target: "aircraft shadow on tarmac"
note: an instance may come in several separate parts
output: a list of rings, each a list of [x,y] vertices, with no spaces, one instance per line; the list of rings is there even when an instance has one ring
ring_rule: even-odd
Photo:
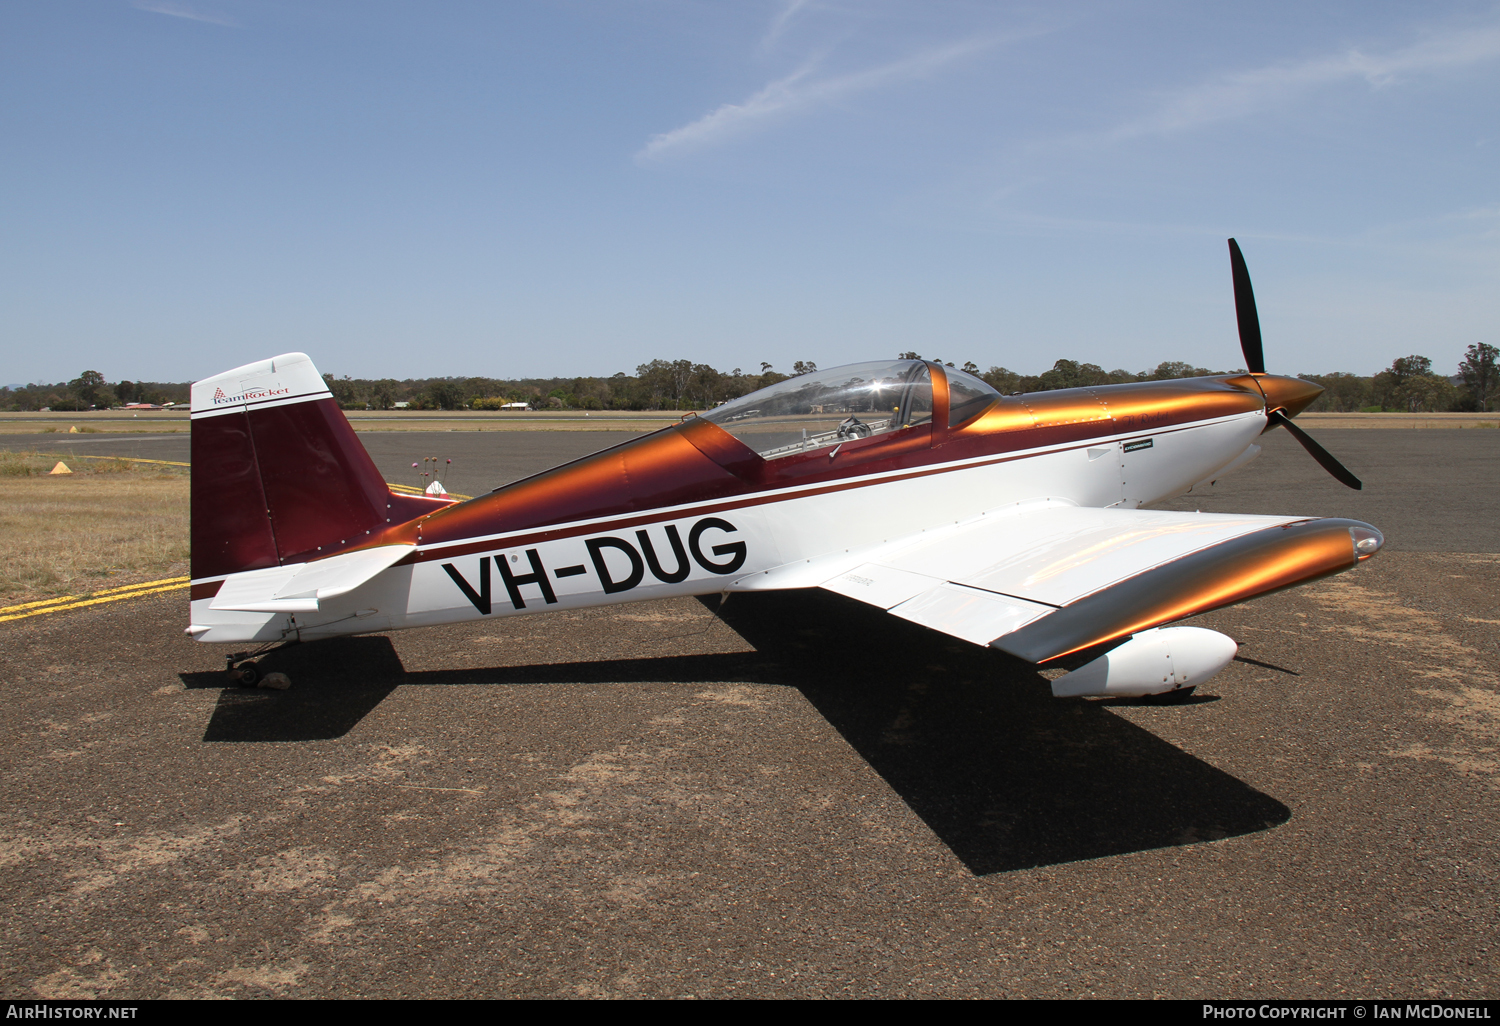
[[[703,602],[755,648],[755,652],[407,673],[386,636],[340,639],[284,649],[261,660],[263,669],[287,671],[300,684],[285,693],[226,687],[222,673],[181,675],[189,687],[223,687],[204,741],[297,741],[332,738],[346,733],[397,686],[428,685],[740,681],[796,687],[975,875],[1002,872],[1236,836],[1274,827],[1290,819],[1288,807],[1108,710],[1131,700],[1054,700],[1046,681],[1026,664],[1000,653],[959,642],[825,592],[738,594],[720,608],[717,597]]]
[[[1049,684],[1028,663],[897,620],[884,612],[821,591],[736,595],[718,611],[722,620],[783,669],[783,682],[794,684],[974,874],[987,874],[1223,838],[1263,830],[1288,821],[1291,811],[1283,804],[1107,710],[1110,704],[1137,704],[1138,700],[1053,699]]]
[[[287,672],[304,685],[285,691],[240,687],[228,682],[224,672],[179,673],[186,688],[222,689],[204,736],[204,742],[295,742],[332,739],[345,735],[407,679],[407,674],[389,638],[381,636],[336,639],[275,650],[257,661],[264,673]]]

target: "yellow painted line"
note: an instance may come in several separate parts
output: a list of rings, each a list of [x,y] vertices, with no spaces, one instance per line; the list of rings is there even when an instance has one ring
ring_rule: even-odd
[[[118,456],[98,456],[74,453],[56,454],[47,454],[37,453],[38,458],[79,459],[119,460],[129,462],[190,468],[191,464],[187,462],[159,460]],[[392,482],[385,482],[389,488],[403,493],[421,496],[426,494],[423,489]],[[473,497],[449,492],[451,498],[468,499]]]
[[[0,616],[0,622],[25,618],[72,609],[88,607],[148,595],[184,589],[189,587],[189,582],[185,577],[167,581],[149,582],[130,589],[111,589],[111,593],[95,593],[75,601]],[[8,607],[8,609],[19,609],[24,607]]]
[[[189,581],[187,576],[173,578],[135,584],[110,589],[106,589],[80,596],[71,595],[42,600],[6,607],[0,607],[0,615],[39,607],[88,599],[163,585],[176,584]]]
[[[0,616],[0,622],[20,619],[73,609],[109,603],[147,595],[179,590],[187,588],[188,584],[176,584],[152,589],[144,589],[126,594],[87,599],[81,601],[13,614]]]
[[[82,596],[75,596],[71,595],[52,599],[21,604],[8,607],[0,608],[0,614],[22,611],[43,606],[47,606],[79,599]]]
[[[102,598],[107,596],[130,597],[128,593],[132,593],[145,589],[154,589],[164,586],[178,586],[191,581],[187,575],[173,578],[144,582],[102,590],[82,595],[71,595],[36,601],[0,608],[0,614],[12,613],[41,607]]]
[[[9,613],[49,605],[76,601],[127,592],[164,585],[174,585],[191,580],[187,575],[172,578],[146,582],[106,589],[80,596],[71,595],[42,600],[6,607],[0,607],[0,614]]]
[[[190,577],[185,575],[176,577],[154,581],[122,586],[110,589],[105,589],[83,597],[93,597],[118,593],[135,590],[140,588],[153,587],[161,585],[177,584],[190,581]]]
[[[106,460],[118,460],[128,462],[185,467],[190,467],[190,464],[186,462],[159,460],[118,456],[98,456],[74,453],[58,454],[37,454],[43,458],[76,459],[84,458]]]
[[[421,497],[426,495],[425,491],[419,488],[391,482],[386,482],[389,488],[402,494],[406,494]],[[448,493],[448,497],[453,499],[464,500],[472,498],[472,496],[458,493]]]

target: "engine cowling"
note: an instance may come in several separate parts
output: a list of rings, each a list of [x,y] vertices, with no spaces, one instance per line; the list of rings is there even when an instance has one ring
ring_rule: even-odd
[[[1140,696],[1158,694],[1198,685],[1213,677],[1233,660],[1237,652],[1237,642],[1221,633],[1197,627],[1167,627],[1144,631],[1095,660],[1053,681],[1051,687],[1055,697],[1107,696]]]

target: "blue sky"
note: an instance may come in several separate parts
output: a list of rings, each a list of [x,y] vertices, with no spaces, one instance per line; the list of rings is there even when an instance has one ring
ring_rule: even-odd
[[[1254,278],[1271,371],[1371,373],[1412,352],[1450,373],[1472,342],[1500,343],[1500,8],[1490,3],[978,2],[974,0],[516,0],[470,3],[279,0],[18,0],[0,8],[0,381],[61,380],[95,368],[111,379],[185,380],[288,350],[308,351],[323,371],[358,376],[610,374],[658,357],[745,368],[886,358],[904,350],[1035,374],[1061,356],[1135,370],[1172,358],[1225,369],[1239,365],[1225,237],[1239,238]]]

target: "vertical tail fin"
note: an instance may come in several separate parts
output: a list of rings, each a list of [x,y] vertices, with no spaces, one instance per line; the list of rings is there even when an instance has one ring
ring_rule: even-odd
[[[193,580],[314,559],[363,543],[392,523],[400,523],[447,503],[393,495],[307,355],[294,352],[230,370],[193,384],[191,406],[191,575]]]

